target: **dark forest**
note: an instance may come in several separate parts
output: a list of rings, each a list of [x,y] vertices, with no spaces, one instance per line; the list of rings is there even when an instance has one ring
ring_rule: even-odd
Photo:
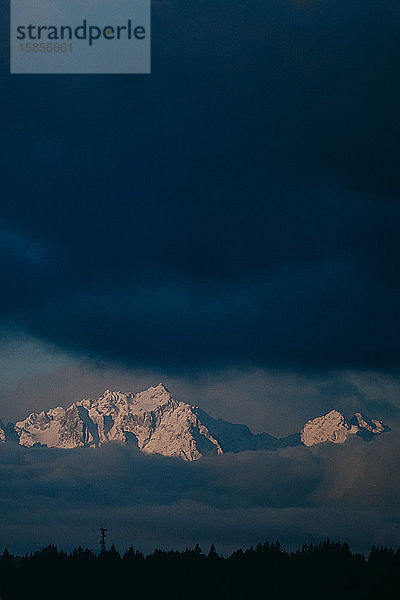
[[[11,555],[6,548],[0,558],[0,586],[1,600],[27,599],[108,598],[134,599],[139,598],[191,598],[195,599],[284,598],[302,599],[309,598],[330,600],[337,597],[364,600],[375,598],[396,599],[400,598],[400,551],[381,547],[372,547],[368,555],[353,553],[348,544],[326,540],[317,545],[307,544],[296,551],[286,551],[278,542],[261,544],[245,550],[240,549],[225,557],[219,556],[214,545],[204,554],[198,544],[182,552],[157,550],[147,556],[131,548],[121,555],[114,546],[97,554],[91,550],[78,547],[68,554],[51,545],[23,557]]]

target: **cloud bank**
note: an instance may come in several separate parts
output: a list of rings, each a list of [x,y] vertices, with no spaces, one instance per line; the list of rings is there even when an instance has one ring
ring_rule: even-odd
[[[157,547],[185,547],[199,540],[205,548],[214,541],[223,553],[236,547],[278,537],[289,547],[328,536],[349,540],[355,549],[366,551],[372,543],[398,544],[400,531],[399,472],[398,434],[391,432],[369,444],[357,439],[342,446],[323,445],[310,449],[300,447],[272,452],[249,452],[206,459],[191,464],[175,459],[143,455],[121,446],[113,445],[94,450],[63,451],[2,447],[0,466],[0,542],[20,552],[52,542],[68,548],[80,544],[97,548],[99,526],[110,528],[110,540],[122,549],[133,543],[138,549],[149,551]]]

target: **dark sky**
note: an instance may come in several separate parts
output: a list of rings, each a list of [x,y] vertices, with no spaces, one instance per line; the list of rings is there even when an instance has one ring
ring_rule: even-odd
[[[4,291],[0,298],[1,317],[9,329],[27,332],[70,352],[133,365],[207,368],[230,364],[306,368],[392,368],[398,366],[400,348],[398,255],[399,249],[399,45],[400,8],[397,1],[271,1],[153,1],[153,74],[149,76],[9,76],[7,47],[3,43],[0,104],[2,145],[1,278]],[[2,31],[6,37],[7,15],[3,8]]]
[[[336,407],[345,411],[366,410],[372,417],[388,419],[392,428],[374,452],[372,445],[352,445],[350,462],[343,447],[314,451],[296,449],[288,456],[260,454],[192,467],[135,456],[138,475],[129,472],[130,459],[124,450],[112,448],[93,458],[87,474],[80,472],[81,455],[5,453],[0,468],[4,514],[0,533],[19,549],[51,541],[50,531],[67,544],[79,543],[80,531],[89,545],[105,510],[110,514],[110,528],[123,546],[126,522],[143,543],[186,544],[203,532],[206,543],[219,539],[224,548],[281,534],[286,543],[298,543],[327,534],[351,538],[359,549],[370,543],[394,543],[400,524],[398,436],[395,425],[399,423],[400,295],[399,267],[400,185],[400,3],[396,0],[153,0],[152,69],[151,76],[9,76],[8,9],[0,6],[0,145],[1,201],[0,224],[0,372],[0,417],[6,420],[118,386],[136,391],[164,380],[179,398],[199,404],[213,414],[282,436],[297,430],[305,420]],[[60,522],[60,514],[70,515],[71,539]],[[173,493],[162,480],[166,472],[178,491]],[[103,459],[110,462],[110,480],[104,480]]]

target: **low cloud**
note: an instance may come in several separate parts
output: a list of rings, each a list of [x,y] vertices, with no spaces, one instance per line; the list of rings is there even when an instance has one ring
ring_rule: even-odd
[[[301,447],[272,452],[253,452],[202,459],[196,463],[186,463],[178,459],[144,455],[119,445],[111,445],[96,449],[80,449],[69,451],[18,448],[5,445],[0,450],[0,543],[20,552],[53,542],[65,548],[80,544],[96,547],[99,526],[106,526],[110,531],[110,540],[123,550],[132,543],[141,550],[150,551],[156,546],[183,547],[199,540],[205,548],[213,541],[224,553],[239,545],[277,538],[290,547],[312,540],[316,541],[326,536],[349,540],[356,549],[367,550],[372,543],[397,544],[400,533],[400,475],[399,436],[394,432],[390,432],[369,443],[354,439],[342,446],[328,444],[310,448]]]

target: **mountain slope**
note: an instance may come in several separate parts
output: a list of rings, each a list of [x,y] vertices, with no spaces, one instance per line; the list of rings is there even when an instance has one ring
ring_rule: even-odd
[[[348,425],[339,411],[332,411],[326,415],[307,422],[300,433],[280,440],[266,433],[255,434],[245,425],[234,424],[212,417],[198,407],[174,399],[164,385],[160,384],[137,394],[106,391],[102,396],[95,400],[83,399],[66,408],[59,407],[38,413],[32,413],[24,420],[5,426],[0,422],[0,442],[13,441],[28,448],[37,445],[67,449],[82,447],[97,447],[110,442],[116,442],[133,445],[145,453],[178,457],[188,461],[194,461],[206,455],[215,455],[231,452],[265,449],[269,450],[302,444],[309,446],[324,442],[344,443],[351,434],[362,434],[369,437],[383,432],[385,428],[380,421],[367,421],[358,412]]]

